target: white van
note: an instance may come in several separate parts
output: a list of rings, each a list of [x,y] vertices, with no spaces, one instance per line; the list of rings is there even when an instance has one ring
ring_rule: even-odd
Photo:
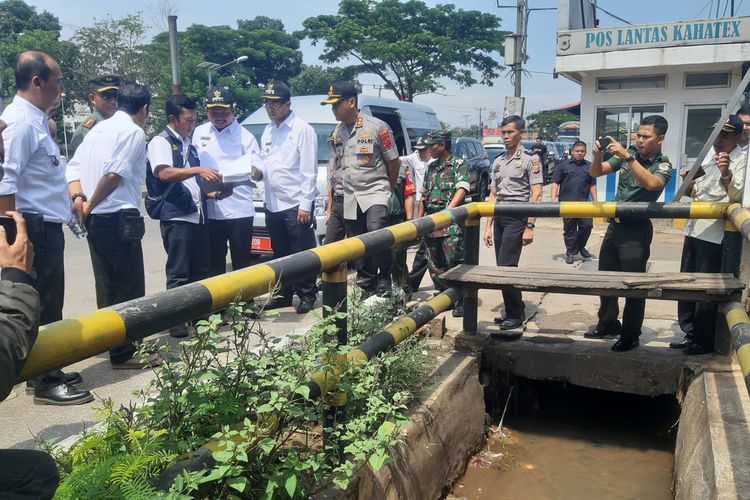
[[[359,108],[365,113],[381,119],[389,125],[393,132],[400,156],[409,155],[418,138],[427,132],[439,129],[440,124],[434,111],[429,106],[395,100],[359,95]],[[316,132],[318,144],[318,168],[317,187],[318,193],[315,203],[315,231],[317,244],[322,245],[325,234],[325,223],[324,218],[327,188],[327,166],[334,152],[327,141],[337,123],[329,106],[321,106],[320,102],[328,97],[324,95],[291,97],[291,108],[295,114],[312,126]],[[259,182],[253,192],[256,213],[254,221],[254,228],[252,248],[254,254],[271,254],[271,246],[269,234],[265,222],[264,192],[263,183]],[[269,120],[265,108],[261,107],[240,123],[254,135],[261,147],[261,136]]]

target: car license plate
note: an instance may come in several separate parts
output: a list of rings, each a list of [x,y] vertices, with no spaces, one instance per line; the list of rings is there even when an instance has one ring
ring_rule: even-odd
[[[270,238],[264,237],[252,237],[251,249],[257,251],[272,251],[271,243]]]

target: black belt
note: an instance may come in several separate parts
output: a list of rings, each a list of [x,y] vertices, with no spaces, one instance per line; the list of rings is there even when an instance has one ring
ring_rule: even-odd
[[[333,202],[336,203],[343,203],[344,201],[344,195],[333,195]]]

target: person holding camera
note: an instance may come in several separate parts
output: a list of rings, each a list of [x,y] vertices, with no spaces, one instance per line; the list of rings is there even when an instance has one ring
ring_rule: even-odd
[[[0,402],[9,395],[19,376],[38,334],[40,307],[40,294],[34,289],[31,274],[34,251],[28,236],[24,219],[18,212],[5,212],[10,217],[4,217],[0,230],[0,332]],[[0,498],[27,499],[49,499],[55,494],[59,481],[59,474],[53,458],[43,451],[16,449],[0,449]]]
[[[146,87],[136,84],[125,84],[118,91],[118,111],[87,133],[67,167],[66,174],[74,211],[81,225],[88,229],[87,237],[95,279],[97,307],[102,308],[145,296],[145,277],[141,240],[145,231],[144,221],[140,211],[141,185],[145,179],[146,159],[146,143],[143,128],[148,118],[151,95]],[[159,364],[160,359],[156,354],[144,363],[133,358],[136,348],[134,344],[128,343],[110,351],[110,361],[113,369],[139,369],[149,365]]]
[[[668,121],[660,115],[650,115],[641,120],[635,143],[627,149],[611,137],[601,138],[595,142],[590,173],[594,178],[619,171],[619,176],[615,202],[656,202],[672,174],[672,167],[667,157],[660,152],[668,127]],[[653,234],[652,222],[647,217],[611,218],[600,249],[598,270],[605,271],[645,272]],[[600,307],[598,313],[598,323],[594,329],[583,335],[588,338],[602,338],[606,336],[620,336],[610,349],[617,352],[628,351],[638,346],[645,309],[645,299],[626,298],[622,323],[618,321],[619,309],[617,297],[600,297]],[[613,156],[607,162],[602,161],[605,152]]]

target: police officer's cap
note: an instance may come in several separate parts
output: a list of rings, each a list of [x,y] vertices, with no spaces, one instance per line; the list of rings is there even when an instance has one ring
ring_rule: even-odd
[[[110,75],[101,75],[97,77],[90,80],[93,92],[104,92],[108,90],[118,90],[121,84],[121,76],[108,74]]]
[[[225,88],[217,86],[213,86],[209,91],[206,97],[207,101],[205,106],[208,108],[216,107],[231,108],[235,102],[235,99],[231,91]]]
[[[722,126],[721,131],[724,132],[730,133],[734,135],[740,135],[743,131],[744,127],[744,123],[738,116],[734,115],[730,115],[727,120]],[[717,122],[714,127],[719,125]]]
[[[432,132],[425,141],[425,143],[429,146],[443,142],[450,142],[452,137],[451,131],[447,130],[440,130]]]
[[[358,93],[356,87],[351,82],[343,81],[338,81],[329,87],[328,98],[321,102],[321,105],[334,104],[338,103],[340,100],[353,97],[357,97]]]
[[[417,142],[415,143],[414,148],[416,150],[421,150],[425,149],[429,147],[426,141],[430,134],[428,133],[418,138]]]
[[[271,100],[282,100],[286,101],[291,99],[291,94],[290,90],[288,86],[282,82],[276,82],[274,81],[267,84],[264,91],[264,99]]]

